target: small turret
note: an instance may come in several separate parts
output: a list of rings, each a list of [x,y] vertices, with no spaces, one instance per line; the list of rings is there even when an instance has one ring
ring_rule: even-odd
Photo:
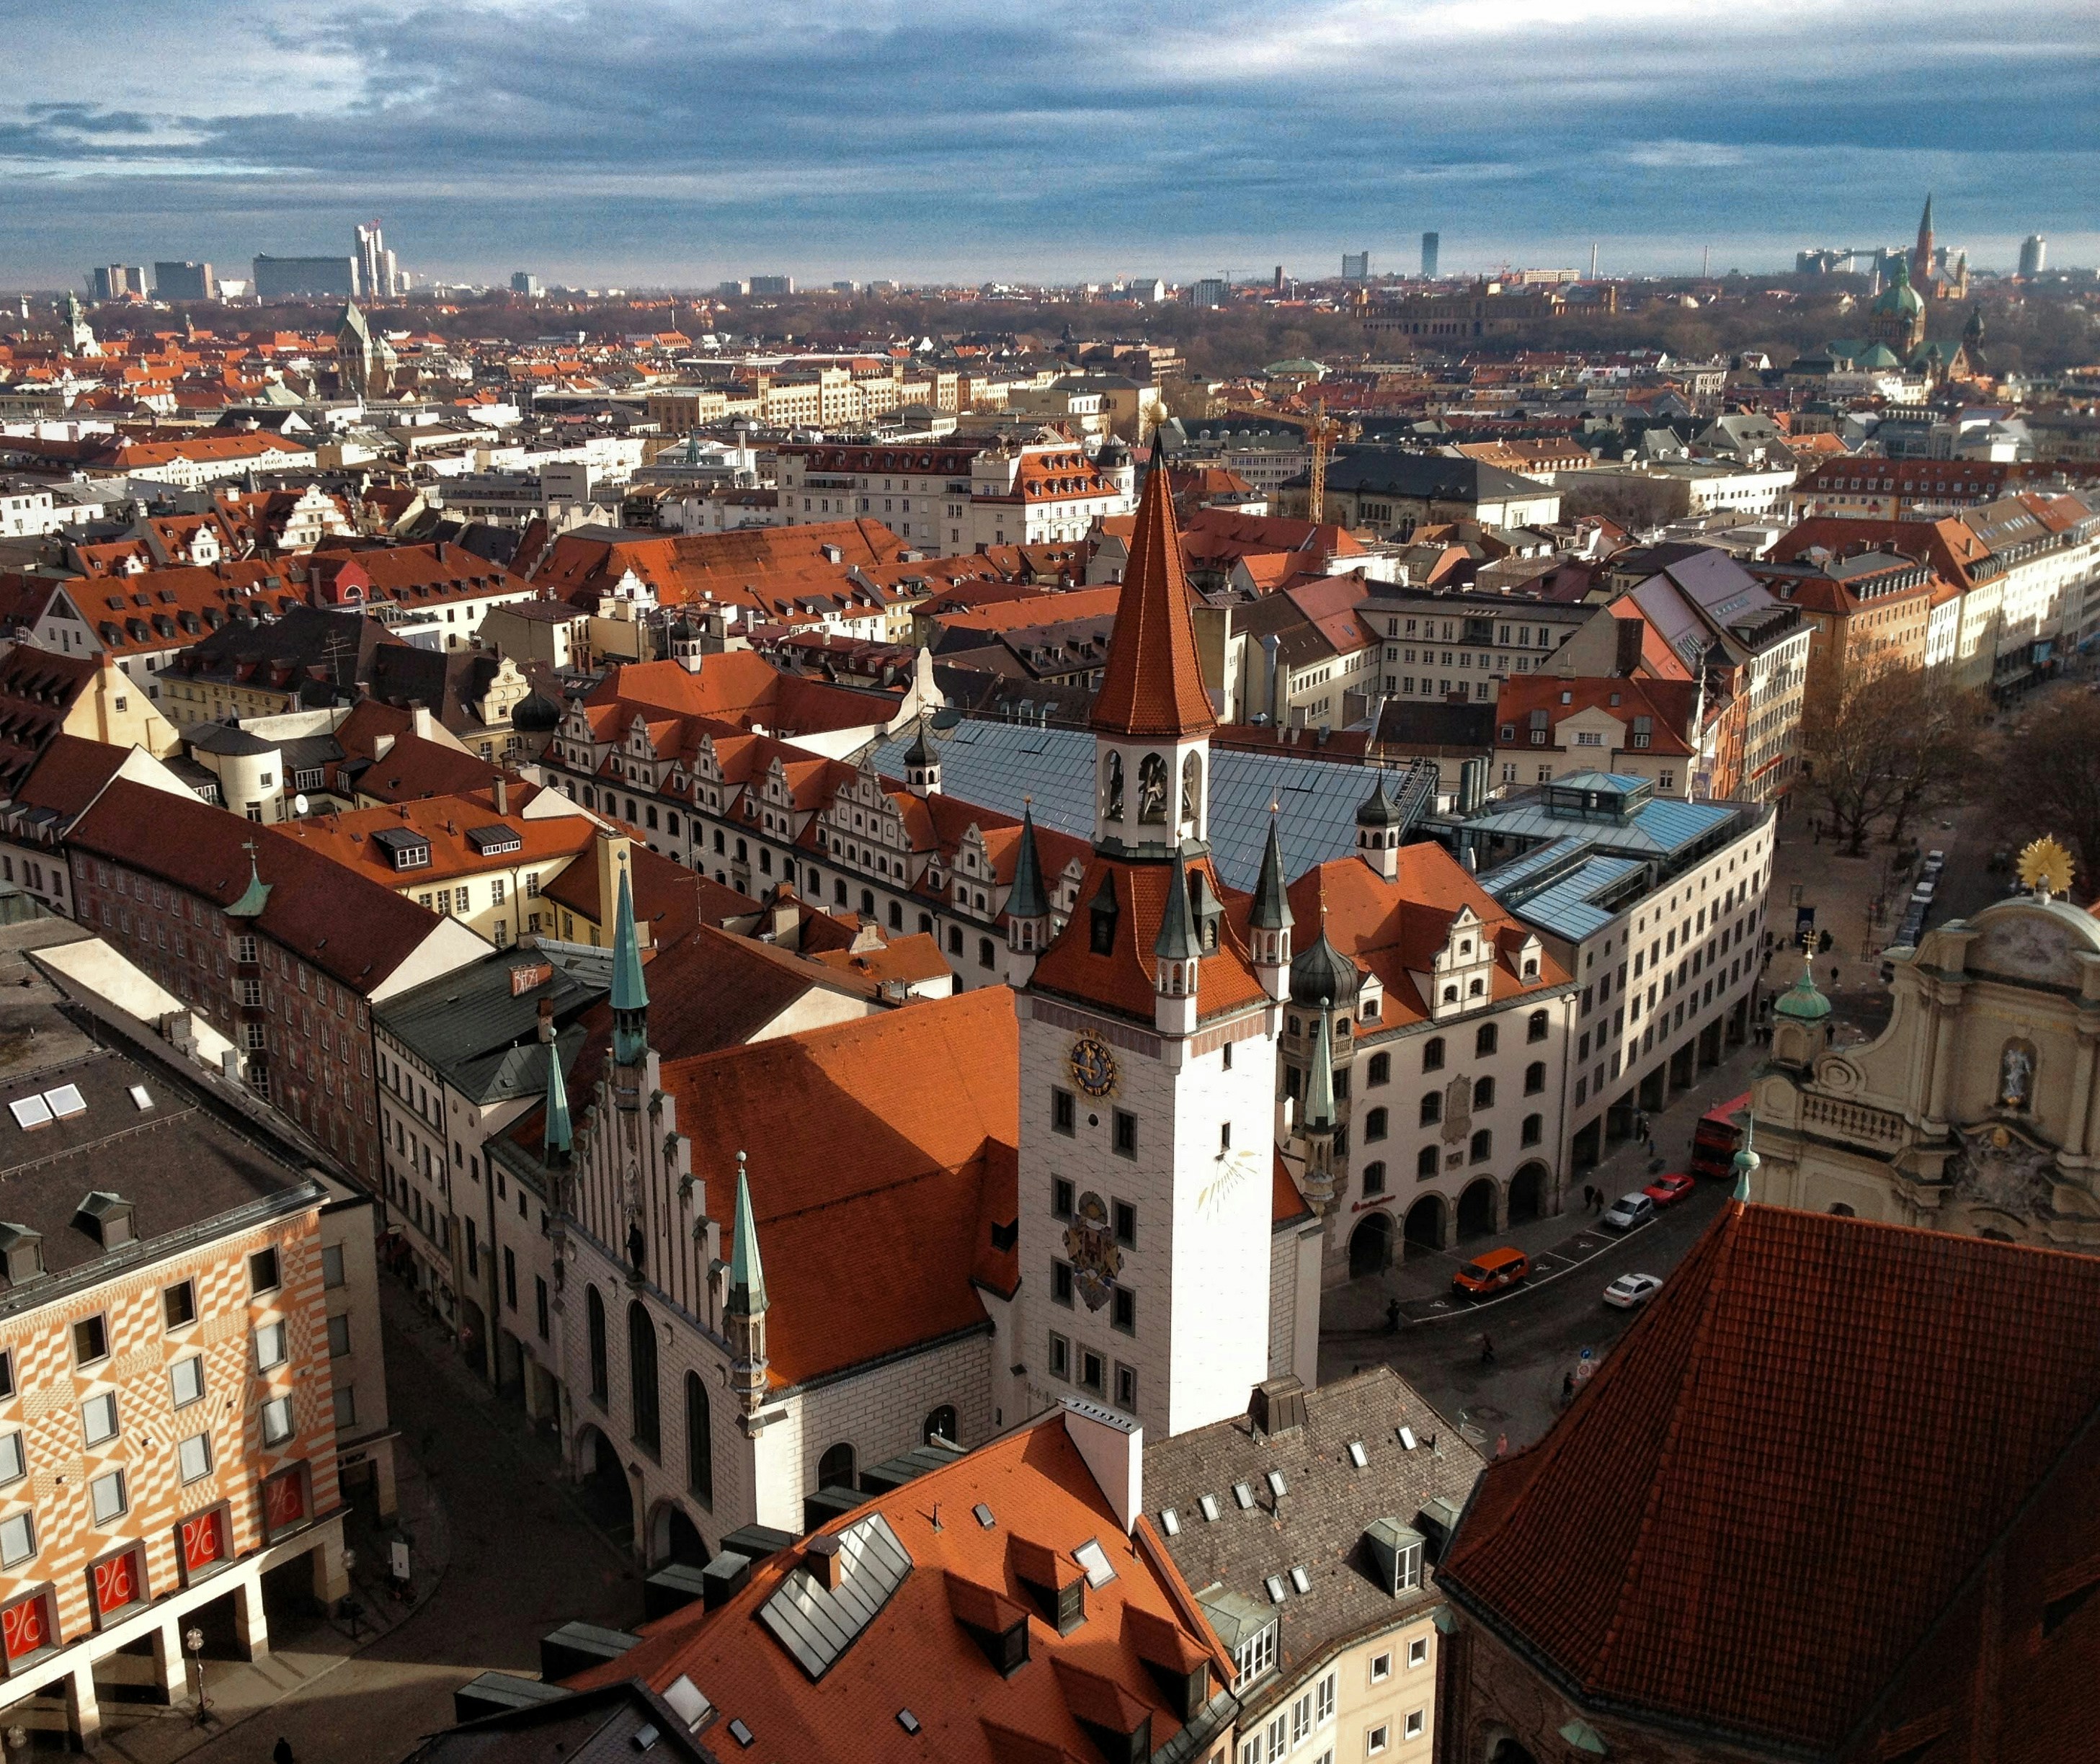
[[[1153,946],[1155,957],[1156,1025],[1162,1034],[1185,1034],[1193,1031],[1197,1020],[1198,977],[1202,948],[1189,897],[1189,879],[1185,858],[1177,849],[1159,931]]]
[[[1762,1160],[1754,1149],[1754,1117],[1746,1122],[1742,1144],[1731,1162],[1736,1179],[1733,1197],[1738,1202],[1747,1204],[1753,1199],[1754,1180],[1762,1164]]]
[[[1300,1128],[1305,1147],[1306,1165],[1303,1184],[1308,1199],[1317,1206],[1332,1198],[1335,1188],[1334,1149],[1337,1122],[1331,1030],[1332,1001],[1324,998],[1318,1002],[1315,1015],[1312,1048],[1305,1082],[1305,1105]]]
[[[1286,992],[1291,960],[1291,933],[1293,916],[1283,880],[1283,868],[1276,818],[1273,810],[1268,836],[1249,915],[1251,953],[1258,979],[1271,999],[1281,999]]]
[[[732,1353],[731,1388],[746,1416],[755,1414],[765,1400],[768,1388],[766,1318],[769,1305],[748,1185],[745,1153],[739,1150],[733,1225],[731,1259],[725,1315],[725,1332]]]
[[[1017,989],[1027,985],[1038,956],[1049,942],[1052,928],[1051,904],[1043,877],[1030,806],[1026,803],[1013,879],[1006,902],[1008,959],[1007,967],[1008,984]]]
[[[1771,1056],[1773,1064],[1805,1072],[1829,1046],[1832,1004],[1815,986],[1811,964],[1806,964],[1795,984],[1775,1002]]]
[[[1385,774],[1380,772],[1370,795],[1357,808],[1357,853],[1375,872],[1388,880],[1396,880],[1400,847],[1405,819],[1401,806],[1388,792]]]
[[[558,1041],[550,1039],[546,1043],[549,1063],[543,1140],[543,1161],[549,1170],[558,1172],[567,1170],[573,1153],[573,1131]]]
[[[646,1052],[646,1013],[649,1003],[639,953],[629,876],[624,857],[619,874],[611,1005],[614,1021],[613,1050],[615,1064],[624,1066],[639,1065]]]
[[[919,719],[915,737],[905,757],[907,785],[911,793],[922,798],[941,791],[941,763],[930,743],[927,718],[923,716]]]

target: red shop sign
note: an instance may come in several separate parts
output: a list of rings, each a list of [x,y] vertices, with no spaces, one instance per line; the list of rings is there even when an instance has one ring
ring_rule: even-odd
[[[180,1529],[180,1544],[185,1572],[193,1573],[224,1559],[226,1545],[223,1510],[215,1508],[183,1522]]]
[[[97,1613],[106,1616],[139,1602],[143,1596],[140,1557],[135,1548],[94,1564],[90,1570],[93,1597]]]
[[[265,1528],[271,1534],[302,1521],[307,1514],[302,1468],[295,1467],[267,1481],[262,1487]]]
[[[5,1657],[11,1663],[53,1643],[44,1594],[40,1592],[22,1599],[0,1612],[0,1643],[4,1643]]]

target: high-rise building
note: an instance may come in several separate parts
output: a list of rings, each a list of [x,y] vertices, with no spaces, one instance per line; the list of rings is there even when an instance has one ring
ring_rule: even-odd
[[[377,219],[355,229],[362,294],[367,298],[393,298],[402,291],[395,255],[385,246],[381,223]]]
[[[531,298],[540,298],[544,290],[539,277],[522,270],[512,274],[510,284],[511,292]]]
[[[1440,238],[1438,232],[1423,232],[1421,239],[1420,272],[1423,279],[1433,279],[1437,276]]]
[[[2018,273],[2023,279],[2033,280],[2045,273],[2046,258],[2046,240],[2043,235],[2030,235],[2023,240],[2020,249]]]
[[[1274,267],[1272,285],[1273,289],[1280,291],[1284,289],[1286,283],[1285,269],[1283,265],[1280,263]]]
[[[135,294],[143,298],[148,291],[144,267],[114,264],[95,267],[90,272],[89,280],[92,296],[99,301],[119,299]]]
[[[1198,308],[1215,308],[1222,306],[1227,297],[1229,284],[1223,277],[1202,278],[1190,286],[1190,302]]]
[[[748,290],[753,296],[779,296],[792,294],[795,291],[794,278],[791,276],[778,275],[752,276],[749,278]]]
[[[218,298],[218,289],[213,267],[210,262],[161,261],[154,264],[154,293],[161,301],[210,301]]]
[[[1344,280],[1360,281],[1369,280],[1370,274],[1370,253],[1365,251],[1359,254],[1343,254],[1342,259],[1342,276]]]
[[[254,259],[254,293],[260,299],[330,295],[349,299],[360,298],[364,292],[359,260],[353,256],[280,257],[259,255]]]

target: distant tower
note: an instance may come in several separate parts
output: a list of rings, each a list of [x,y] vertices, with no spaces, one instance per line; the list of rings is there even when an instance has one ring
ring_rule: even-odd
[[[1421,238],[1420,273],[1424,280],[1432,280],[1437,276],[1440,238],[1440,232],[1432,231],[1423,232]]]
[[[92,356],[100,354],[99,346],[88,322],[77,294],[68,291],[65,308],[68,331],[68,353],[77,356]]]
[[[1921,214],[1910,265],[1910,280],[1922,298],[1929,296],[1932,291],[1935,279],[1934,231],[1931,196],[1929,192]]]
[[[2046,256],[2046,240],[2043,235],[2035,234],[2027,236],[2023,242],[2020,251],[2018,275],[2024,280],[2035,280],[2045,273]]]

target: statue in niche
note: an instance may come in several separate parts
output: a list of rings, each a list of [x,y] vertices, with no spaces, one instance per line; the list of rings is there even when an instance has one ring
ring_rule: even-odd
[[[1201,763],[1197,753],[1190,752],[1185,759],[1182,774],[1181,819],[1190,824],[1192,832],[1200,822],[1202,786]]]
[[[2031,1110],[2036,1051],[2029,1042],[2017,1039],[2006,1043],[2001,1056],[1999,1100],[2001,1106],[2023,1113]]]
[[[1147,753],[1140,762],[1138,792],[1140,822],[1164,824],[1167,817],[1167,774],[1165,759],[1158,753]]]
[[[1124,816],[1124,782],[1123,761],[1120,755],[1112,752],[1106,756],[1102,775],[1102,799],[1104,819],[1119,822]]]

